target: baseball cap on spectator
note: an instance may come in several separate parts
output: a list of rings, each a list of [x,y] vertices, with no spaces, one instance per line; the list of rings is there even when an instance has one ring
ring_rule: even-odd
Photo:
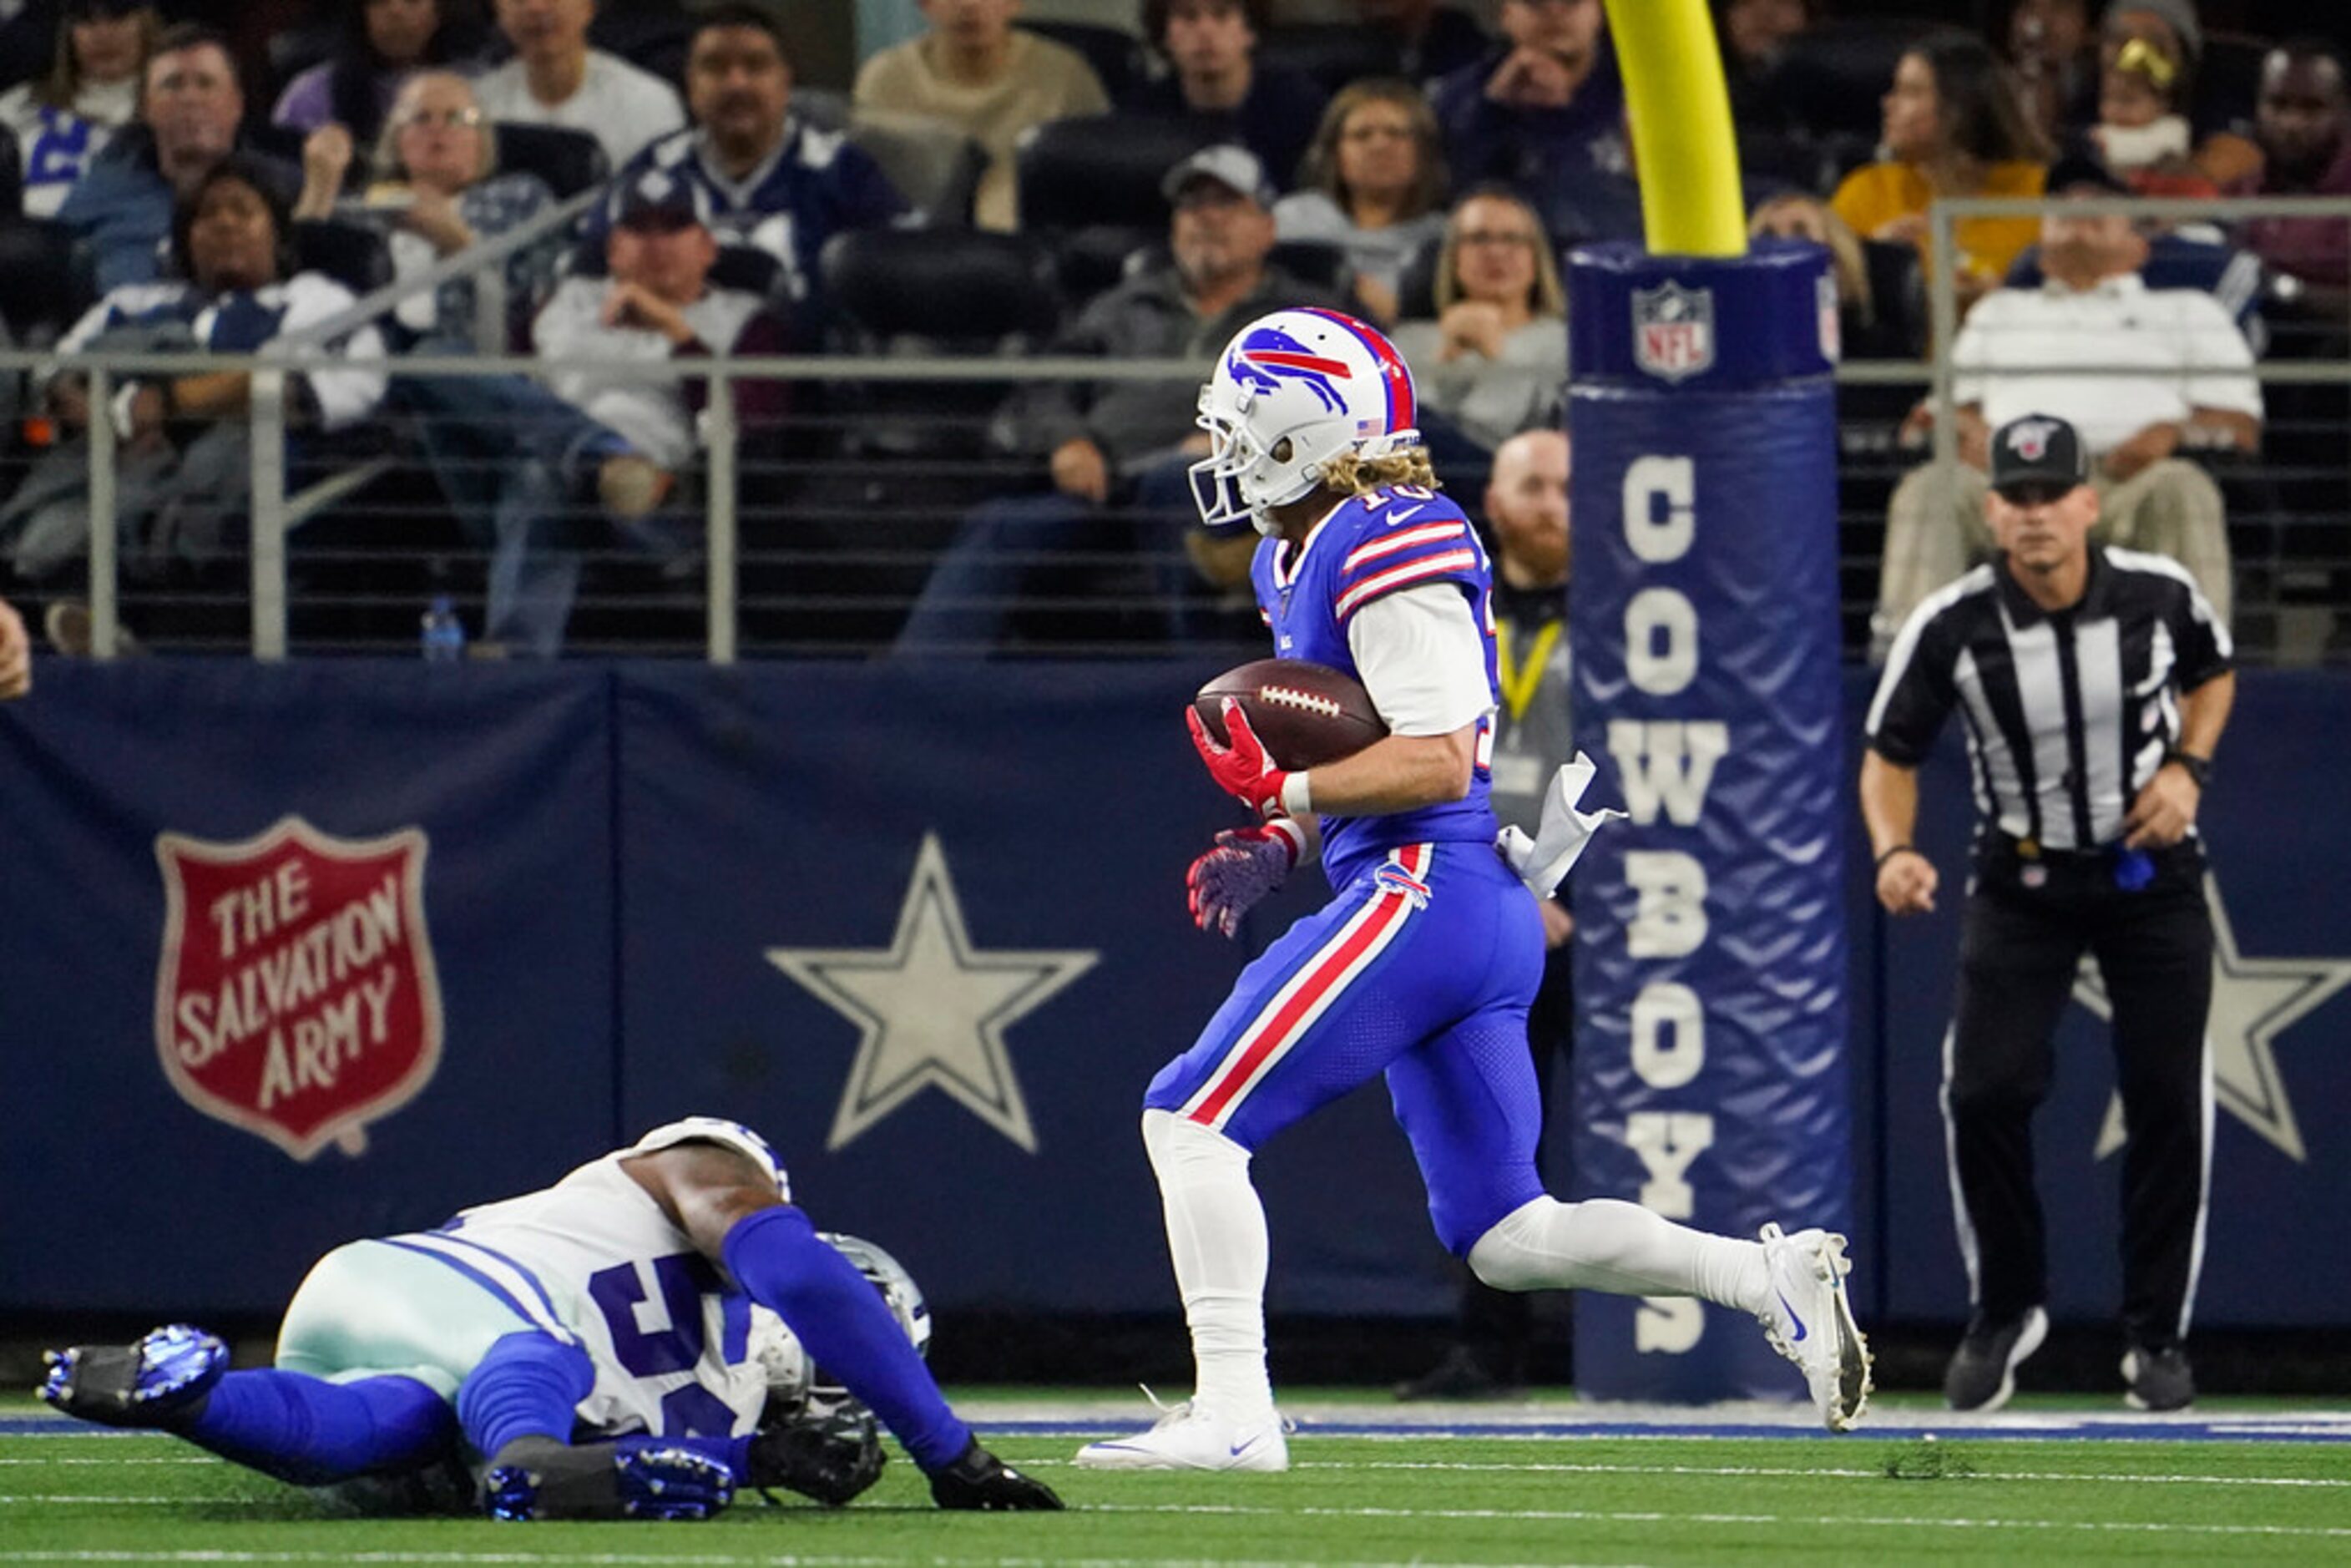
[[[1202,148],[1176,163],[1163,179],[1161,190],[1171,203],[1178,201],[1186,189],[1200,181],[1210,181],[1270,210],[1277,196],[1257,155],[1239,144],[1226,143]]]
[[[701,191],[694,182],[656,168],[644,171],[620,191],[613,204],[612,220],[615,226],[660,231],[673,231],[695,225],[706,225],[708,215]]]
[[[2146,13],[2164,22],[2179,40],[2191,68],[2201,56],[2204,40],[2203,30],[2194,0],[2111,0],[2103,16],[2102,26],[2122,14],[2133,12]]]
[[[2053,415],[2032,413],[2011,420],[1994,432],[1991,444],[1991,488],[2011,501],[2022,502],[2033,498],[2033,492],[2063,494],[2088,481],[2085,450],[2076,429],[2068,422]]]

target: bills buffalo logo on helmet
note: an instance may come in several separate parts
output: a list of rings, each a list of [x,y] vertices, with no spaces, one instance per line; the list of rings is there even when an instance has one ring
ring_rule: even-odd
[[[1314,392],[1325,408],[1333,413],[1344,412],[1346,402],[1332,382],[1351,380],[1353,372],[1344,361],[1315,353],[1311,347],[1278,328],[1261,328],[1248,334],[1232,350],[1227,365],[1234,380],[1256,392],[1276,393],[1284,381],[1300,382]]]
[[[2055,421],[2039,420],[2023,420],[2011,426],[2007,437],[2007,444],[2013,452],[2026,462],[2038,462],[2046,453],[2049,440],[2058,428]]]
[[[330,1142],[350,1155],[364,1151],[366,1124],[395,1111],[422,1091],[437,1069],[444,1030],[436,969],[423,912],[422,885],[428,841],[414,828],[363,841],[335,838],[290,815],[251,840],[216,843],[167,831],[155,841],[166,905],[155,1007],[157,1046],[168,1082],[195,1109],[269,1141],[304,1162]]]

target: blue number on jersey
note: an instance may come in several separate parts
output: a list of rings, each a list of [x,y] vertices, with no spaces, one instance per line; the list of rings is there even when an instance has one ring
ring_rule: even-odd
[[[644,1377],[690,1371],[701,1360],[705,1343],[702,1298],[715,1295],[721,1303],[722,1338],[720,1359],[727,1365],[740,1364],[747,1354],[750,1301],[742,1291],[726,1290],[716,1270],[697,1254],[679,1253],[655,1258],[651,1263],[671,1327],[649,1334],[639,1326],[635,1308],[647,1299],[635,1264],[625,1263],[605,1268],[589,1278],[589,1294],[603,1316],[622,1369],[632,1376]],[[733,1415],[713,1394],[697,1384],[672,1391],[663,1401],[666,1435],[708,1432],[723,1435],[732,1429]],[[723,1416],[720,1425],[713,1428],[705,1424]]]

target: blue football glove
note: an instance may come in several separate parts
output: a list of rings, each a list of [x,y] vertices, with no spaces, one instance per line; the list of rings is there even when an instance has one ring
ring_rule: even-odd
[[[1280,886],[1302,856],[1306,831],[1290,819],[1278,818],[1262,826],[1220,831],[1211,849],[1193,862],[1186,874],[1189,910],[1196,926],[1229,937],[1235,936],[1239,921],[1253,905]]]

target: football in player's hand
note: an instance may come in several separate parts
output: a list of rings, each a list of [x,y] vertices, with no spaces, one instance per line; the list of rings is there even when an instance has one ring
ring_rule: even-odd
[[[1278,766],[1289,770],[1310,768],[1352,755],[1388,734],[1364,687],[1343,672],[1302,660],[1270,659],[1251,662],[1216,677],[1200,689],[1194,705],[1210,735],[1220,744],[1228,743],[1222,708],[1227,698],[1238,703],[1249,724]]]

